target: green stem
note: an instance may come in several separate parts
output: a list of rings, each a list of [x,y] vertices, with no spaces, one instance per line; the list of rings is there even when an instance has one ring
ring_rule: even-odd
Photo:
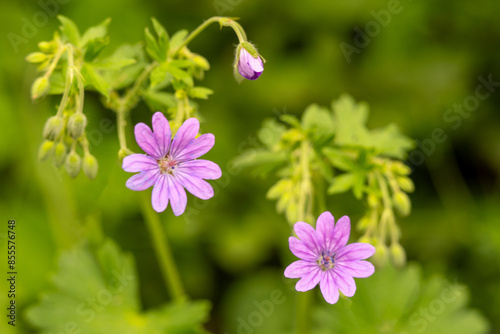
[[[159,262],[165,284],[167,289],[176,302],[184,300],[186,296],[177,268],[175,264],[165,232],[158,214],[152,209],[149,197],[144,192],[141,196],[141,209],[151,237],[154,243],[154,247],[157,258]]]
[[[68,67],[66,75],[65,89],[63,93],[63,96],[60,103],[56,114],[58,117],[62,117],[63,112],[68,102],[70,92],[73,78],[73,66],[70,66],[70,63],[73,64],[73,56],[72,49],[70,48],[64,48],[64,50],[68,50]]]
[[[211,24],[217,22],[222,26],[228,26],[232,28],[235,32],[238,38],[240,43],[247,41],[246,34],[240,24],[234,20],[226,17],[215,16],[215,17],[210,18],[205,21],[199,26],[189,34],[177,50],[174,50],[174,56],[180,50],[187,45],[198,35]]]
[[[300,292],[296,292],[295,317],[295,332],[298,334],[310,334],[310,315],[311,291],[304,292]]]

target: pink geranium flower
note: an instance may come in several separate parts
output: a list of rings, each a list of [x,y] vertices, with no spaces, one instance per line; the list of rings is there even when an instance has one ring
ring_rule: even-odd
[[[297,222],[294,226],[295,232],[299,238],[289,237],[289,247],[292,253],[301,259],[290,264],[286,269],[284,275],[289,278],[301,278],[296,285],[296,291],[307,291],[313,289],[319,282],[321,291],[327,303],[334,304],[339,300],[339,289],[345,296],[352,297],[357,289],[353,277],[362,278],[371,276],[374,272],[374,267],[370,262],[362,260],[371,257],[376,250],[372,245],[364,243],[353,243],[346,246],[350,233],[350,221],[348,216],[341,217],[336,224],[331,213],[327,211],[321,214],[317,221],[316,230],[310,225],[304,222]]]
[[[179,216],[185,211],[187,200],[185,189],[195,196],[205,200],[213,197],[214,191],[210,184],[203,179],[217,179],[221,177],[221,170],[218,165],[213,162],[206,160],[196,159],[206,153],[213,147],[215,139],[213,134],[208,133],[195,138],[199,131],[199,121],[195,118],[190,118],[183,123],[172,140],[169,122],[161,112],[157,112],[153,115],[152,122],[153,131],[145,123],[138,123],[135,127],[135,135],[137,143],[147,154],[133,154],[124,158],[122,168],[127,172],[140,172],[127,180],[126,185],[129,189],[136,191],[142,191],[154,185],[152,193],[152,206],[155,211],[162,212],[167,208],[169,201],[175,215]]]

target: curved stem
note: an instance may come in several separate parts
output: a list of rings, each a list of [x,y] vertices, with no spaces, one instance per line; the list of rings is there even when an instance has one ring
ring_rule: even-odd
[[[295,317],[295,332],[298,334],[310,334],[310,325],[309,327],[310,319],[310,315],[311,291],[304,292],[300,292],[296,292]]]
[[[158,215],[152,208],[151,206],[149,197],[145,193],[141,193],[141,209],[151,237],[154,243],[154,249],[161,268],[163,278],[167,289],[175,301],[181,301],[187,298],[177,268],[175,264],[165,232]]]

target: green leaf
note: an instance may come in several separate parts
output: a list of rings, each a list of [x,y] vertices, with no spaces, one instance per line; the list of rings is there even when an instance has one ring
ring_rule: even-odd
[[[167,72],[171,74],[174,78],[180,80],[190,87],[194,86],[194,83],[192,78],[190,74],[186,71],[180,68],[176,63],[177,62],[169,62],[171,63],[166,63],[166,68]]]
[[[60,29],[62,33],[62,34],[66,36],[69,42],[75,46],[79,46],[80,44],[80,33],[77,26],[76,25],[73,21],[66,17],[61,15],[56,16],[61,23]]]
[[[44,294],[38,303],[29,307],[26,312],[27,319],[43,333],[60,333],[77,332],[89,334],[100,334],[117,333],[132,334],[161,333],[204,333],[201,323],[207,320],[210,308],[208,301],[184,302],[166,305],[143,312],[138,297],[138,277],[131,255],[122,253],[114,242],[107,240],[93,253],[87,245],[80,245],[63,252],[59,258],[57,271],[52,280],[54,288]]]
[[[341,298],[337,304],[330,305],[323,301],[313,312],[315,327],[312,332],[318,334],[334,333],[345,334],[349,333],[366,334],[379,333],[416,334],[420,333],[433,334],[449,333],[460,334],[478,334],[487,333],[489,326],[487,320],[479,312],[466,308],[469,298],[469,293],[467,288],[450,278],[446,278],[440,275],[423,281],[420,265],[410,264],[406,269],[398,270],[389,267],[377,268],[373,276],[365,279],[356,279],[356,294],[351,298]]]
[[[98,25],[88,28],[86,32],[83,35],[81,39],[81,47],[85,47],[89,42],[98,39],[104,39],[107,35],[108,26],[111,21],[111,18],[107,18],[102,22]]]
[[[49,89],[48,94],[52,95],[56,95],[63,94],[63,93],[65,89],[65,79],[62,74],[62,73],[58,71],[59,72],[54,72],[49,78]]]
[[[177,51],[184,41],[187,35],[188,35],[188,31],[186,30],[179,30],[174,34],[170,40],[170,52],[173,53],[177,52]]]
[[[155,37],[153,35],[146,26],[145,30],[146,50],[146,51],[152,59],[153,59],[161,63],[165,61],[166,59],[166,55],[167,54],[163,55],[158,44]]]
[[[107,98],[109,98],[109,91],[111,88],[110,84],[103,77],[91,64],[85,63],[82,67],[81,73],[85,80],[86,84],[91,86],[98,91]]]
[[[325,147],[322,152],[328,159],[333,166],[343,171],[350,171],[356,168],[356,165],[352,158],[344,151],[340,149],[328,147]]]
[[[152,70],[150,76],[150,87],[153,88],[157,86],[167,80],[168,68],[167,64],[163,63]]]
[[[353,186],[355,178],[355,175],[350,173],[346,173],[339,176],[335,177],[334,178],[332,184],[327,190],[328,194],[336,194],[343,193],[349,190]]]
[[[210,95],[214,93],[211,89],[203,87],[193,87],[188,90],[188,95],[193,98],[203,99],[207,99],[209,95]]]
[[[334,131],[334,124],[329,110],[325,108],[319,106],[314,103],[306,108],[302,117],[302,125],[304,129],[308,130],[313,131],[314,135],[319,133],[321,135],[332,134]]]
[[[147,65],[148,61],[146,63],[146,56],[144,52],[144,47],[140,42],[134,45],[128,44],[121,45],[110,57],[110,59],[135,59],[136,63],[121,68],[120,71],[103,71],[102,75],[113,89],[121,89],[130,86],[138,77]]]
[[[100,59],[92,64],[93,67],[98,69],[107,70],[119,70],[123,68],[124,67],[129,66],[136,63],[137,61],[136,59],[130,58],[124,58],[122,59],[111,57],[103,59]]]
[[[109,44],[109,37],[107,36],[103,38],[97,38],[89,41],[87,44],[85,51],[84,58],[85,62],[92,62],[100,53],[104,48],[105,46]]]
[[[262,127],[259,131],[257,135],[259,139],[267,148],[271,150],[275,149],[277,145],[278,145],[283,134],[286,130],[285,126],[274,119],[266,119],[263,123]]]
[[[158,37],[158,45],[159,51],[161,55],[164,55],[165,59],[169,48],[169,37],[167,32],[165,28],[154,18],[152,18],[152,20],[153,26]]]
[[[373,129],[371,136],[371,142],[372,146],[376,148],[379,154],[399,159],[405,159],[409,151],[415,147],[414,141],[403,135],[395,124],[391,124],[383,128],[374,130]]]
[[[252,172],[257,175],[263,176],[276,169],[282,166],[286,161],[286,154],[283,152],[272,152],[266,151],[259,149],[250,149],[233,160],[234,167],[245,168],[252,167]]]
[[[153,111],[158,111],[167,112],[169,108],[175,107],[177,106],[177,102],[173,94],[164,92],[157,91],[150,89],[145,92],[144,97],[145,102],[148,104],[149,108]]]
[[[286,123],[291,126],[297,128],[301,128],[301,126],[300,122],[296,116],[288,114],[283,114],[285,115],[281,115],[279,118],[282,122]]]

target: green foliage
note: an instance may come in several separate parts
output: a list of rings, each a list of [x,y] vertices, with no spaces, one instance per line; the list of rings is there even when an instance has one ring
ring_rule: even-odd
[[[357,288],[356,295],[351,299],[343,298],[334,306],[324,303],[314,311],[315,325],[314,334],[329,333],[347,334],[352,333],[387,333],[397,334],[436,333],[479,334],[488,332],[488,325],[485,319],[478,312],[466,308],[469,298],[469,293],[466,287],[453,280],[447,279],[441,276],[435,276],[427,280],[423,281],[420,267],[413,263],[403,270],[396,270],[389,266],[376,272],[372,277],[356,281]]]
[[[164,305],[154,309],[142,311],[138,294],[138,279],[133,259],[130,254],[123,253],[113,241],[107,240],[93,251],[88,245],[80,245],[62,253],[59,258],[57,271],[52,280],[55,289],[43,294],[39,303],[30,307],[25,313],[30,322],[41,329],[41,333],[76,331],[92,334],[107,333],[141,334],[152,333],[206,333],[200,326],[207,318],[210,307],[209,303],[204,301],[193,302],[189,301]]]

